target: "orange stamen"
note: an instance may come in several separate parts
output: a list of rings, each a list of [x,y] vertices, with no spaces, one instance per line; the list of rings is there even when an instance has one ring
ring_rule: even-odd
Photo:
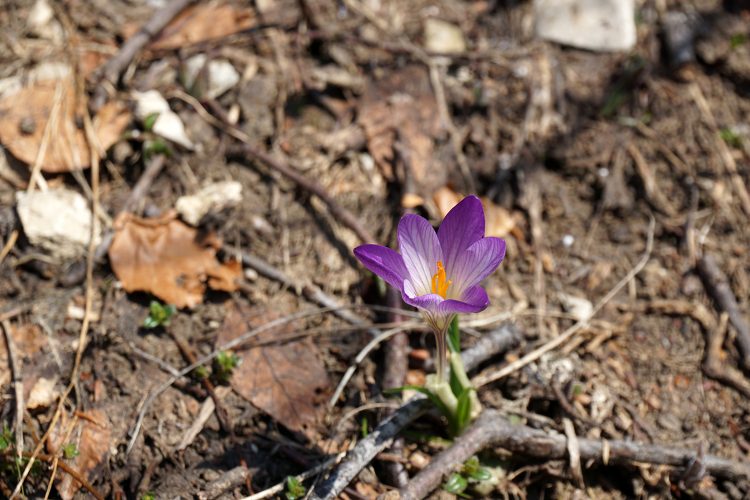
[[[442,261],[437,261],[437,271],[432,277],[432,293],[440,295],[442,298],[446,298],[447,294],[447,290],[452,283],[452,281],[446,279],[446,273]]]

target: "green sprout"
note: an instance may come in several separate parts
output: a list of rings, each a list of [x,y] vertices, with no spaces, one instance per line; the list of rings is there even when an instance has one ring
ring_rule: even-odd
[[[305,488],[297,478],[292,476],[288,476],[286,480],[286,487],[285,496],[287,500],[296,500],[305,496],[306,492]]]
[[[470,479],[479,482],[491,479],[492,475],[488,469],[481,466],[479,459],[475,455],[465,462],[462,468],[462,474],[463,474]]]
[[[151,132],[159,116],[159,112],[155,112],[146,116],[143,121],[143,127],[144,131]]]
[[[442,486],[443,489],[449,493],[466,498],[469,496],[464,493],[468,486],[468,480],[462,475],[458,473],[452,473],[446,481]]]
[[[234,369],[239,365],[240,359],[236,354],[230,351],[221,351],[214,360],[214,373],[217,380],[221,383],[228,383],[231,378]]]
[[[486,468],[481,466],[479,459],[475,455],[464,463],[460,472],[453,472],[441,487],[448,492],[465,498],[469,498],[465,493],[466,489],[471,485],[488,481],[492,479],[492,473]]]
[[[157,137],[153,139],[148,139],[144,141],[143,148],[143,154],[146,159],[150,158],[157,155],[162,154],[166,156],[170,156],[172,152],[167,142],[162,139]]]
[[[164,305],[156,301],[151,301],[149,308],[149,316],[144,320],[143,327],[150,329],[156,328],[160,326],[168,326],[172,315],[177,311],[174,305]]]
[[[733,130],[729,128],[722,128],[719,133],[721,139],[729,145],[729,146],[737,148],[741,147],[741,143],[742,143],[740,135]]]
[[[80,453],[75,443],[68,443],[62,447],[63,454],[64,458],[69,460],[77,457]]]
[[[198,380],[202,380],[207,378],[209,377],[209,373],[208,369],[204,366],[197,366],[191,373],[191,374],[194,378]]]
[[[737,33],[739,34],[735,34],[730,37],[730,47],[731,49],[735,49],[746,43],[747,39],[747,35],[743,33]]]
[[[141,500],[155,500],[156,497],[154,492],[148,491],[149,492],[145,492],[141,497]]]
[[[14,439],[13,434],[10,430],[7,424],[3,424],[3,428],[0,434],[0,451],[4,451],[10,447]]]

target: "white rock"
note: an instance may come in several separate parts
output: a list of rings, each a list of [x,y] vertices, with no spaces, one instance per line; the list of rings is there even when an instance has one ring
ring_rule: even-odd
[[[60,392],[56,388],[57,378],[48,379],[42,377],[37,380],[31,390],[25,407],[30,410],[49,407],[55,400]]]
[[[236,85],[240,80],[240,75],[229,61],[222,59],[209,61],[207,67],[208,81],[205,96],[212,99],[220,96]],[[196,79],[206,63],[206,56],[203,54],[198,54],[187,61],[185,67],[185,81],[186,87],[191,88],[195,83]]]
[[[459,54],[465,52],[466,48],[466,44],[462,30],[457,26],[451,23],[439,19],[429,18],[425,20],[424,29],[425,47],[428,51],[443,54]]]
[[[178,115],[171,110],[168,103],[161,95],[158,91],[154,90],[143,92],[134,92],[133,95],[136,102],[136,109],[135,113],[138,119],[142,121],[151,115],[159,114],[153,126],[152,131],[156,134],[191,150],[195,149],[195,144],[188,138],[184,125]]]
[[[569,313],[578,321],[585,321],[591,318],[593,310],[593,304],[587,299],[567,294],[561,293],[559,296],[562,304]]]
[[[242,199],[242,187],[240,183],[235,181],[227,181],[208,185],[193,195],[183,196],[178,199],[176,203],[176,209],[184,221],[192,225],[196,226],[205,215],[211,213],[217,213],[226,208],[237,205]]]
[[[58,21],[54,18],[54,10],[46,0],[37,0],[29,11],[27,19],[27,25],[31,32],[42,38],[55,41],[61,41],[63,33],[62,27]]]
[[[536,22],[536,34],[541,38],[562,44],[597,51],[623,51],[631,49],[636,44],[635,9],[634,0],[534,0],[534,7]]]
[[[63,260],[81,257],[87,249],[90,237],[92,216],[89,204],[83,196],[72,190],[62,188],[45,191],[35,191],[31,193],[20,191],[16,193],[17,211],[25,233],[30,243],[47,251],[51,257],[57,260]],[[99,234],[95,234],[95,244],[99,243]]]

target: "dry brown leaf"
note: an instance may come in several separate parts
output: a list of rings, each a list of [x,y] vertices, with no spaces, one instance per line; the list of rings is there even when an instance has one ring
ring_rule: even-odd
[[[55,103],[56,89],[60,86],[60,105],[57,126],[50,134],[50,138],[42,166],[42,171],[55,173],[87,168],[90,164],[89,147],[83,129],[79,124],[85,110],[84,102],[77,103],[72,79],[39,82],[5,98],[0,103],[0,142],[18,159],[30,165],[34,163],[43,140],[45,129]],[[117,141],[131,120],[130,112],[123,104],[113,101],[105,105],[95,117],[94,126],[100,144],[105,150]]]
[[[252,9],[238,7],[224,3],[210,2],[199,2],[184,10],[170,22],[148,46],[149,49],[156,50],[181,48],[193,44],[225,37],[250,28],[256,24],[256,16]],[[129,38],[138,31],[140,25],[130,24],[123,28],[124,37]]]
[[[75,444],[78,455],[71,459],[66,460],[69,466],[74,469],[91,482],[96,478],[96,467],[103,462],[109,450],[111,444],[112,432],[110,421],[105,412],[98,409],[93,409],[87,412],[79,414],[79,419],[67,442],[63,441],[68,429],[68,418],[64,412],[59,425],[55,427],[52,435],[48,443],[48,452],[56,453],[67,444]],[[61,479],[56,486],[61,497],[66,500],[72,499],[81,488],[81,484],[68,474],[61,474]]]
[[[426,71],[421,68],[410,66],[370,85],[362,97],[358,113],[358,120],[365,132],[369,151],[386,178],[392,180],[394,175],[392,167],[395,148],[409,165],[415,183],[419,185],[433,183],[432,176],[446,174],[434,168],[434,139],[440,135],[442,130],[436,104]]]
[[[232,292],[237,289],[236,280],[242,275],[240,262],[220,263],[216,258],[216,252],[221,246],[217,238],[211,235],[198,242],[198,231],[178,220],[174,212],[170,212],[161,217],[153,219],[143,219],[128,213],[120,214],[114,224],[116,232],[108,253],[113,271],[128,292],[141,291],[150,292],[166,303],[191,308],[202,302],[207,283],[213,289]]]
[[[485,235],[488,236],[504,238],[513,232],[517,228],[517,224],[513,214],[506,209],[494,203],[486,197],[482,197],[481,199],[485,215]],[[451,188],[444,186],[433,193],[433,200],[437,206],[441,216],[444,218],[451,209],[458,204],[464,196],[452,190]]]
[[[300,432],[313,439],[318,437],[317,426],[325,412],[325,395],[330,387],[330,381],[317,347],[309,337],[304,339],[281,343],[264,345],[237,352],[242,361],[234,371],[231,382],[236,392],[289,429]],[[217,341],[221,344],[239,336],[250,328],[258,326],[273,319],[270,314],[261,314],[254,317],[234,309],[227,315]],[[275,331],[255,338],[256,342],[270,342],[278,338],[279,332]],[[290,332],[292,327],[287,327],[285,331]]]

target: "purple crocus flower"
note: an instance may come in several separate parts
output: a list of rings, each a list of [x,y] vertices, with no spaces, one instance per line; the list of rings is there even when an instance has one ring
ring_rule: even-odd
[[[364,266],[391,285],[399,289],[405,302],[419,309],[436,334],[439,349],[444,345],[445,331],[456,314],[481,312],[489,305],[489,298],[479,283],[496,269],[505,256],[506,245],[503,239],[492,237],[484,237],[485,219],[481,201],[475,196],[467,196],[446,215],[437,233],[425,218],[412,214],[406,214],[401,220],[398,227],[398,238],[400,253],[383,246],[369,244],[357,247],[353,252]]]

